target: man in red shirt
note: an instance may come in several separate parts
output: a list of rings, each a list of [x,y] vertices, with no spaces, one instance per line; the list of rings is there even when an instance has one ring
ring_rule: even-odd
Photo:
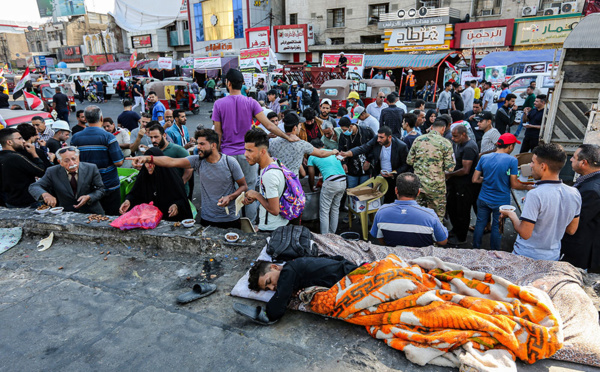
[[[119,95],[121,103],[122,102],[123,102],[125,96],[127,85],[122,76],[119,81],[118,81],[116,85],[117,91]]]

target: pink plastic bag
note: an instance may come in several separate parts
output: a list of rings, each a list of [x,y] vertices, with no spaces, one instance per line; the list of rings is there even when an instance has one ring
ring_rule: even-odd
[[[137,228],[146,229],[153,229],[158,226],[162,218],[162,212],[151,203],[149,204],[141,204],[134,207],[133,209],[114,220],[110,225],[121,230],[128,230]]]

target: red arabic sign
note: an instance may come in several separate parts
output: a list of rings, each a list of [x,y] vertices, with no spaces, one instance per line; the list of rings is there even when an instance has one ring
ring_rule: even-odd
[[[81,48],[78,46],[68,46],[66,47],[62,47],[58,49],[58,59],[66,63],[82,63],[82,57]]]
[[[269,47],[263,47],[265,48],[260,48],[242,49],[240,52],[240,59],[259,58],[267,57],[268,58],[270,54]]]
[[[108,59],[106,55],[87,55],[83,56],[84,61],[84,65],[90,67],[97,67],[109,62],[114,62],[116,61],[114,55],[110,54],[108,56]]]
[[[246,35],[247,47],[249,48],[264,47],[268,47],[270,44],[270,27],[259,27],[255,28],[249,28],[245,30]]]
[[[152,47],[152,39],[150,34],[145,34],[147,35],[142,35],[134,36],[131,37],[132,45],[133,49],[142,48],[147,48]]]
[[[308,32],[306,23],[301,25],[274,26],[276,52],[281,53],[303,53],[307,51],[307,46]]]
[[[226,42],[209,44],[209,45],[205,47],[206,52],[218,52],[232,50],[233,48],[233,44],[230,40],[230,42]]]

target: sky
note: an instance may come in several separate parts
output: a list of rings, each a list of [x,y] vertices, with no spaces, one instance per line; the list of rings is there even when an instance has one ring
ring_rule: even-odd
[[[6,4],[2,4],[2,11],[0,15],[0,20],[10,20],[19,22],[27,22],[42,23],[48,19],[41,20],[39,14],[36,0],[23,0],[13,1],[5,0]],[[102,13],[106,13],[114,9],[114,0],[85,0],[87,10],[90,11]]]

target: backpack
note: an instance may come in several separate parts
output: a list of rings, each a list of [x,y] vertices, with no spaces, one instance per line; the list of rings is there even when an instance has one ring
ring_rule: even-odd
[[[306,89],[302,91],[302,104],[306,106],[309,105],[311,105],[312,101],[312,94],[309,90],[308,92]]]
[[[279,160],[275,159],[276,163],[272,163],[265,168],[263,175],[268,171],[272,169],[277,169],[283,172],[285,180],[285,186],[282,195],[279,200],[280,204],[280,215],[287,220],[292,220],[298,217],[302,214],[306,200],[304,192],[299,180],[295,173],[286,168]],[[261,176],[261,188],[264,194],[265,191]],[[265,224],[267,224],[269,212],[266,212]]]
[[[280,227],[273,231],[268,243],[266,252],[272,257],[274,261],[287,261],[302,257],[318,257],[318,247],[311,241],[312,235],[309,229],[303,226],[293,225],[289,225]]]

